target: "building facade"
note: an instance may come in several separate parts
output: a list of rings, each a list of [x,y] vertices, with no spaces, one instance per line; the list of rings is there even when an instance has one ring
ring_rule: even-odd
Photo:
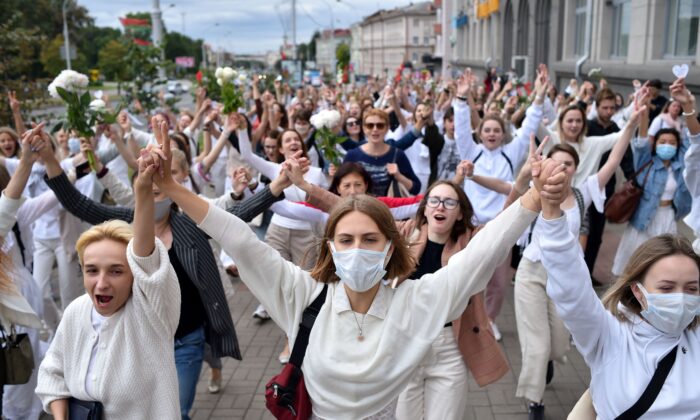
[[[424,55],[432,56],[435,48],[435,40],[434,27],[436,16],[436,10],[433,2],[422,2],[403,7],[387,10],[381,10],[365,18],[359,23],[359,27],[356,31],[360,37],[356,48],[359,58],[353,65],[357,74],[366,75],[382,75],[393,72],[406,62],[410,62],[414,68],[421,68]]]
[[[343,44],[350,45],[352,38],[350,29],[334,29],[332,34],[331,30],[324,30],[316,41],[316,66],[321,72],[327,74],[334,73],[336,61],[336,50],[339,45]]]
[[[532,79],[538,63],[547,63],[559,86],[565,85],[569,79],[578,75],[584,78],[591,69],[600,68],[603,75],[614,89],[624,92],[632,91],[631,83],[633,79],[645,80],[658,77],[665,85],[675,78],[671,70],[673,65],[686,63],[691,67],[687,79],[689,86],[700,86],[700,51],[697,47],[700,17],[700,0],[436,0],[441,35],[435,52],[443,57],[443,73],[469,66],[483,72],[489,65],[506,70],[513,68],[521,75]]]

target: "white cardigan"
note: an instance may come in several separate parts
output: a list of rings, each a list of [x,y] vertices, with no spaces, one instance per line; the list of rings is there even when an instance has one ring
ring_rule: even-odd
[[[659,331],[637,315],[627,313],[628,322],[622,322],[605,309],[591,286],[589,273],[576,237],[567,228],[566,216],[553,220],[538,219],[537,225],[541,230],[540,244],[543,264],[548,273],[547,292],[555,304],[558,313],[573,336],[575,343],[591,370],[591,396],[599,419],[612,419],[620,415],[637,401],[649,383],[659,361],[675,346],[679,346],[675,362],[656,400],[642,419],[697,419],[700,412],[700,388],[696,378],[700,370],[700,333],[697,328],[693,330],[686,329],[680,336],[673,336]]]
[[[133,254],[133,240],[127,246],[127,258],[134,277],[132,295],[122,309],[103,322],[99,335],[99,343],[92,371],[98,378],[94,388],[98,401],[103,402],[105,419],[180,419],[179,392],[174,356],[174,336],[180,313],[180,289],[175,272],[169,262],[167,248],[156,238],[156,248],[151,256],[139,257]],[[82,400],[92,401],[85,388],[85,382],[92,351],[97,336],[91,324],[92,301],[86,293],[72,302],[66,309],[53,341],[39,369],[39,381],[36,391],[48,413],[51,401],[72,396]]]
[[[326,299],[312,330],[303,366],[306,386],[312,401],[314,414],[320,418],[337,420],[365,418],[379,412],[396,399],[407,383],[447,321],[458,318],[465,308],[471,295],[484,289],[494,270],[505,258],[509,250],[536,215],[516,202],[480,232],[464,250],[454,255],[447,266],[433,274],[426,274],[421,281],[403,283],[399,289],[381,286],[363,322],[364,341],[357,341],[358,329],[344,289],[339,283],[330,283]],[[221,244],[223,249],[237,262],[242,279],[293,343],[297,334],[303,311],[322,290],[323,284],[313,279],[310,274],[282,258],[278,252],[259,240],[246,224],[236,217],[210,205],[208,214],[199,226]]]

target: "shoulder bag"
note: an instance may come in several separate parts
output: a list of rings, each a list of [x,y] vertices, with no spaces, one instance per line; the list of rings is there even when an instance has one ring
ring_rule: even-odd
[[[608,221],[615,223],[624,223],[630,220],[639,205],[647,179],[652,168],[650,166],[654,160],[651,160],[639,169],[632,178],[624,183],[622,187],[615,192],[609,199],[604,208],[604,213]],[[647,167],[649,168],[640,187],[636,182],[636,177]]]
[[[275,376],[267,383],[265,392],[266,406],[276,419],[285,420],[306,420],[311,416],[312,412],[311,400],[306,389],[301,368],[305,354],[311,330],[318,314],[325,301],[328,285],[325,284],[320,294],[303,312],[300,328],[294,343],[290,359],[279,374]]]
[[[31,343],[27,333],[16,334],[13,327],[11,328],[10,335],[6,334],[4,330],[0,327],[0,377],[1,385],[20,385],[28,382],[35,366]]]

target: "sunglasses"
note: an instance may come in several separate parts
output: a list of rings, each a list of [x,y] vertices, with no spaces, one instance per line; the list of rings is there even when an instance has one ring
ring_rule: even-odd
[[[441,199],[437,197],[429,197],[426,201],[426,206],[433,208],[438,208],[442,202],[444,209],[451,210],[457,208],[459,204],[458,200],[452,199],[451,198]]]
[[[354,120],[350,121],[347,121],[346,124],[347,126],[352,127],[357,126],[359,125],[358,121]]]
[[[386,123],[382,122],[378,123],[364,123],[364,127],[369,130],[372,130],[376,128],[379,130],[384,130],[386,127]]]

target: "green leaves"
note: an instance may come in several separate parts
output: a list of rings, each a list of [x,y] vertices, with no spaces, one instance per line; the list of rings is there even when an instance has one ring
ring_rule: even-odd
[[[342,142],[343,138],[332,133],[330,129],[326,127],[316,130],[316,139],[317,145],[323,156],[334,165],[338,167],[342,161],[340,161],[341,155],[336,146]]]
[[[233,112],[237,112],[239,108],[243,107],[244,103],[243,94],[240,88],[239,88],[230,82],[225,82],[221,88],[221,99],[224,106],[223,110],[223,114],[229,114]]]

